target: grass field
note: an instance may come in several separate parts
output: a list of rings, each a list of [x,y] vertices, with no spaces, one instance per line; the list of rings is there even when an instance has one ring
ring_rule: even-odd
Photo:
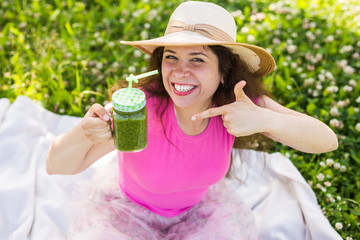
[[[277,69],[264,79],[276,99],[287,107],[306,113],[319,119],[329,125],[338,134],[340,146],[337,150],[330,153],[313,155],[299,152],[278,144],[273,147],[272,151],[279,151],[289,156],[316,193],[319,204],[332,225],[344,239],[360,239],[360,207],[360,112],[360,7],[356,0],[345,1],[335,0],[299,1],[265,0],[220,0],[214,1],[231,11],[238,25],[238,41],[259,45],[271,52],[277,63]],[[18,95],[26,95],[54,113],[82,116],[91,105],[96,102],[103,104],[108,101],[107,90],[118,80],[123,79],[131,73],[145,72],[147,56],[130,47],[120,45],[119,40],[133,40],[146,39],[160,36],[164,32],[169,15],[180,1],[140,0],[136,1],[124,0],[91,0],[87,1],[61,0],[44,1],[36,0],[2,0],[0,4],[0,97],[9,98],[12,102]]]

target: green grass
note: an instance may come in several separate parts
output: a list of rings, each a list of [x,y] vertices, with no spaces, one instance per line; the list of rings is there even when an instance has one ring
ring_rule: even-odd
[[[215,1],[233,13],[239,28],[237,40],[258,45],[270,50],[278,64],[276,70],[264,79],[278,101],[288,107],[316,117],[330,126],[339,136],[339,150],[330,153],[314,155],[301,153],[279,144],[271,151],[279,151],[289,156],[316,193],[320,206],[331,223],[344,239],[360,239],[359,214],[360,190],[360,115],[359,111],[360,79],[360,11],[357,1],[324,0],[312,1],[286,1],[256,0],[250,1],[221,0]],[[119,40],[136,40],[157,37],[163,34],[167,23],[168,15],[180,1],[120,0],[115,1],[97,0],[82,1],[64,0],[41,1],[37,0],[5,0],[0,2],[0,96],[14,101],[18,95],[26,95],[46,108],[56,113],[77,116],[82,116],[91,105],[96,102],[103,104],[108,101],[107,90],[118,80],[124,79],[128,74],[143,72],[146,65],[146,56],[137,50],[130,47],[120,45]]]

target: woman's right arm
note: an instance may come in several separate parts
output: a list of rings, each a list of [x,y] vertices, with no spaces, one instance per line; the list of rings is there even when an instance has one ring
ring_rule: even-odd
[[[50,147],[46,163],[46,169],[48,174],[76,174],[81,172],[86,169],[101,157],[115,149],[110,126],[110,118],[106,109],[98,104],[94,104],[85,115],[81,122],[68,132],[55,138]]]

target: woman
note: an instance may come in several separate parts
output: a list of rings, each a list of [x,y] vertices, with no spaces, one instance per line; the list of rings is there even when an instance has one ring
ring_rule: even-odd
[[[147,95],[148,123],[148,145],[145,150],[135,153],[118,152],[119,160],[118,184],[107,190],[101,187],[97,188],[89,197],[87,214],[71,226],[71,233],[76,238],[92,236],[97,239],[105,233],[119,239],[256,239],[256,232],[251,211],[243,204],[239,198],[230,194],[223,185],[216,184],[226,175],[230,165],[230,156],[235,137],[246,136],[259,132],[272,139],[304,152],[317,153],[331,151],[337,149],[337,139],[333,131],[320,121],[308,116],[283,107],[267,96],[260,78],[270,73],[276,65],[270,54],[260,47],[236,42],[236,26],[231,14],[221,7],[211,3],[190,1],[180,4],[171,16],[164,36],[156,39],[121,43],[134,46],[151,55],[150,69],[158,69],[161,75],[150,77],[140,85]],[[115,150],[114,144],[109,126],[110,118],[106,109],[98,104],[94,104],[85,115],[82,121],[70,131],[54,140],[50,149],[47,161],[47,170],[49,174],[75,174],[84,170],[105,154]],[[91,184],[100,183],[99,178]]]

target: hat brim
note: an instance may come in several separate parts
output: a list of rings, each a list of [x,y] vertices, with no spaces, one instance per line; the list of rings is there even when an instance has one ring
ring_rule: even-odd
[[[151,54],[157,47],[164,46],[193,46],[216,45],[221,45],[232,49],[234,53],[238,54],[239,56],[244,62],[248,67],[250,71],[261,77],[267,75],[272,72],[275,67],[275,61],[271,54],[264,49],[258,46],[244,43],[230,42],[225,42],[213,40],[192,31],[181,31],[168,34],[162,37],[152,39],[148,40],[134,41],[122,41],[119,43],[132,46],[137,48],[147,54]]]

